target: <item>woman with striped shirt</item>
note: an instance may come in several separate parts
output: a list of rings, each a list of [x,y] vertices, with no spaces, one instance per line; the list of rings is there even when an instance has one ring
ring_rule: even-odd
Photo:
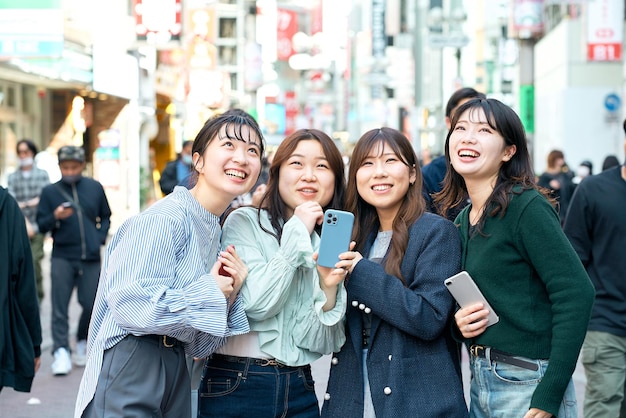
[[[193,146],[193,166],[197,180],[193,188],[176,187],[173,193],[123,224],[112,239],[106,251],[88,336],[87,363],[79,390],[74,417],[134,416],[187,417],[191,414],[190,384],[185,355],[204,358],[225,342],[227,336],[248,333],[249,327],[238,292],[247,275],[247,268],[233,248],[219,252],[220,216],[235,197],[250,190],[259,176],[264,148],[263,137],[258,125],[250,115],[240,110],[231,110],[208,120],[195,139]],[[219,274],[222,265],[228,275]]]

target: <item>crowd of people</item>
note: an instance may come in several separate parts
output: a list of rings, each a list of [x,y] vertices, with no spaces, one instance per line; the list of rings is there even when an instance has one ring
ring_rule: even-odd
[[[296,129],[267,159],[263,134],[253,116],[236,108],[211,117],[160,177],[164,198],[124,222],[113,236],[108,237],[111,213],[102,184],[84,175],[85,155],[82,147],[64,146],[57,151],[62,179],[52,184],[33,162],[38,149],[30,140],[18,141],[19,169],[9,177],[9,190],[0,188],[0,256],[9,262],[0,264],[0,320],[12,333],[0,337],[0,385],[28,392],[41,360],[40,299],[44,297],[40,267],[45,233],[52,235],[51,276],[53,375],[66,375],[75,366],[84,366],[74,417],[142,416],[183,417],[379,417],[414,416],[539,418],[577,416],[578,407],[572,377],[580,353],[588,381],[584,401],[585,418],[626,415],[626,264],[622,253],[626,243],[626,166],[608,157],[599,175],[586,160],[573,174],[559,149],[548,153],[546,173],[535,176],[521,120],[509,106],[467,87],[456,92],[447,103],[445,154],[423,166],[405,134],[385,126],[365,132],[356,142],[347,166],[334,140],[317,129]],[[347,210],[355,216],[351,242],[331,268],[316,263],[326,209]],[[467,271],[500,319],[493,324],[483,303],[459,306],[443,282],[460,271]],[[331,357],[326,394],[318,400],[310,365],[326,354]],[[68,333],[68,304],[75,287],[82,310],[73,348]],[[469,400],[464,395],[460,360],[467,349],[471,371]]]

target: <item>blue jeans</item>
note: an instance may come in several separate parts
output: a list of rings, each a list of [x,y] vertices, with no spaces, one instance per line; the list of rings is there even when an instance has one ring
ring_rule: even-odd
[[[500,362],[492,362],[486,358],[472,356],[470,358],[470,368],[472,372],[472,377],[470,385],[470,418],[521,418],[528,412],[532,396],[548,366],[548,360],[534,360],[521,357],[520,358],[538,365],[539,369],[535,371],[529,370]],[[570,418],[577,417],[578,411],[576,401],[575,388],[571,378],[558,412],[558,418]]]
[[[283,417],[318,418],[320,413],[309,365],[299,367],[254,365],[251,361],[238,362],[226,361],[217,356],[207,359],[198,393],[198,418],[219,417],[244,417],[267,418]]]

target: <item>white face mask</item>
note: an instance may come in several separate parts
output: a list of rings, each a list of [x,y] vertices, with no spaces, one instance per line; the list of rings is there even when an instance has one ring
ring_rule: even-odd
[[[578,176],[583,178],[589,175],[590,173],[590,169],[586,166],[579,166],[577,169],[577,174]]]
[[[190,165],[193,163],[192,156],[187,154],[183,154],[181,158],[184,164]]]
[[[22,167],[32,166],[34,161],[35,160],[31,157],[27,157],[25,158],[19,159],[19,166]]]

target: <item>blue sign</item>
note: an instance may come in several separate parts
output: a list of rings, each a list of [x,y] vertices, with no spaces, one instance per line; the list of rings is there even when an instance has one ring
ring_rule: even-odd
[[[621,105],[621,101],[620,97],[616,94],[615,93],[611,93],[606,96],[604,100],[604,106],[608,112],[616,112],[620,109]]]

